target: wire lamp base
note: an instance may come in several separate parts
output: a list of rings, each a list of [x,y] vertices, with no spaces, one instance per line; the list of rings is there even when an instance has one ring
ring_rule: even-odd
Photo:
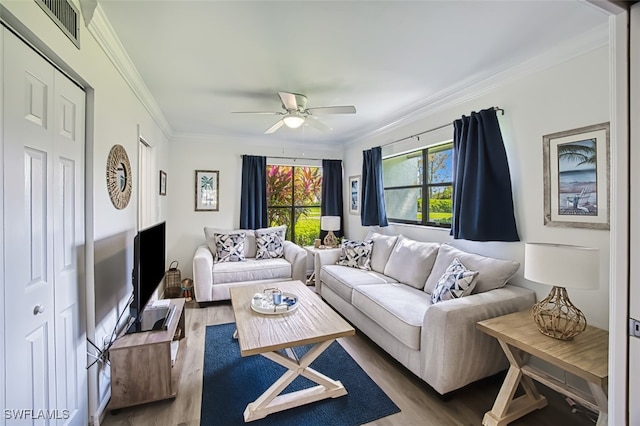
[[[585,331],[587,324],[584,314],[569,300],[567,292],[564,287],[558,287],[554,286],[547,297],[539,302],[533,305],[532,310],[533,318],[540,332],[550,337],[562,340],[571,340],[576,336]]]

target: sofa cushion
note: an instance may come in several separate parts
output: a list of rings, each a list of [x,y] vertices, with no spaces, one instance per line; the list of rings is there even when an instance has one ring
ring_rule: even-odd
[[[460,298],[470,294],[475,286],[478,272],[469,270],[457,258],[452,262],[449,266],[438,282],[431,296],[432,303],[437,303],[443,301]]]
[[[352,292],[354,287],[372,285],[391,283],[398,283],[394,279],[373,271],[369,271],[337,265],[324,265],[320,272],[320,279],[323,284],[330,288],[347,302],[351,303],[352,299]]]
[[[255,230],[256,250],[256,259],[263,259],[282,258],[284,255],[284,247],[283,245],[284,237],[281,232],[268,229]]]
[[[398,236],[389,236],[370,231],[365,239],[366,240],[373,240],[373,244],[371,258],[371,266],[372,270],[380,273],[384,273],[384,270],[390,255],[396,243]]]
[[[341,253],[337,263],[339,265],[366,270],[371,270],[371,253],[373,245],[373,240],[353,241],[343,238],[341,245]]]
[[[239,233],[221,234],[215,233],[214,237],[216,245],[216,257],[215,262],[236,262],[245,260],[244,250],[245,242],[245,233],[241,232]]]
[[[429,293],[433,293],[438,281],[455,258],[458,258],[467,268],[478,272],[477,281],[472,293],[480,293],[494,289],[503,287],[512,276],[516,273],[519,268],[520,264],[516,262],[488,257],[472,253],[465,252],[447,244],[442,244],[439,250],[437,258],[431,274],[428,279],[424,290]]]
[[[424,292],[403,284],[384,284],[373,286],[359,286],[353,290],[353,305],[402,343],[411,349],[420,350],[421,330],[425,313],[427,309],[431,304],[430,296]]]
[[[291,279],[291,264],[284,259],[264,259],[260,260],[252,259],[247,259],[243,262],[233,262],[217,263],[213,265],[212,274],[213,284],[222,284],[249,281],[253,281],[273,279]]]
[[[436,259],[439,247],[439,243],[418,242],[400,235],[390,255],[384,270],[384,274],[393,278],[402,283],[404,283],[418,289],[423,289]]]
[[[204,230],[206,243],[213,255],[216,256],[217,250],[214,236],[216,233],[220,234],[243,233],[245,234],[244,256],[247,258],[252,258],[256,256],[256,247],[254,230],[241,229],[233,230],[209,227],[204,227]]]

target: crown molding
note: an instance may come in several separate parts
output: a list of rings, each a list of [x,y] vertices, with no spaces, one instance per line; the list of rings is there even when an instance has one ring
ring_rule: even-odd
[[[351,138],[346,138],[342,144],[361,142],[365,140],[384,135],[392,131],[434,114],[469,102],[495,90],[504,85],[568,61],[601,47],[609,44],[609,24],[603,24],[586,33],[558,45],[542,54],[520,63],[505,67],[497,67],[484,73],[479,73],[417,102],[401,110],[382,125],[364,134],[353,133]]]
[[[154,98],[125,49],[103,11],[99,2],[93,11],[91,21],[87,24],[87,28],[133,92],[157,124],[168,140],[172,137],[173,133],[172,129]]]

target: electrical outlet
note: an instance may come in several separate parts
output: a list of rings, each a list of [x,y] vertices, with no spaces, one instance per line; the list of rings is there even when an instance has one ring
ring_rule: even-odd
[[[630,318],[629,321],[629,335],[632,336],[640,338],[640,321]]]

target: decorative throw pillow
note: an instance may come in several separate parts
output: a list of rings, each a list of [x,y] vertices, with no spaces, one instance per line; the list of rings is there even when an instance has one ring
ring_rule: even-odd
[[[431,297],[433,303],[459,298],[470,294],[475,286],[478,272],[469,270],[460,262],[458,258],[455,258],[440,279]]]
[[[244,249],[245,241],[245,233],[235,233],[223,234],[215,233],[214,237],[216,245],[216,263],[223,262],[227,262],[244,261],[245,259]]]
[[[280,232],[270,232],[257,230],[255,234],[257,251],[256,249],[256,259],[263,259],[282,258],[284,255],[283,237]]]
[[[367,270],[371,270],[371,254],[373,246],[373,240],[357,241],[353,241],[343,238],[341,246],[342,251],[339,259],[336,264],[356,268]]]

